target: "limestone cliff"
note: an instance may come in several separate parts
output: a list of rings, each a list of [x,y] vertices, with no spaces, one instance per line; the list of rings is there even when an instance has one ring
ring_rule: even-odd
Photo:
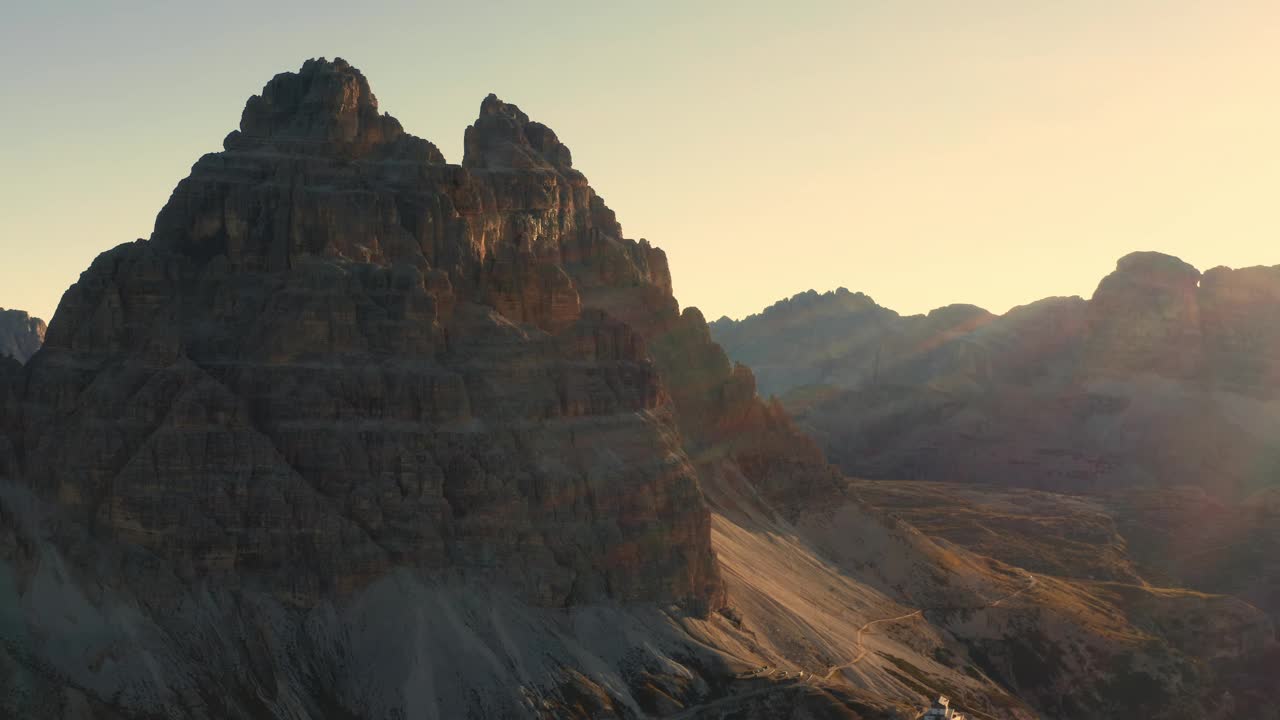
[[[43,320],[29,316],[26,312],[18,310],[7,310],[0,307],[0,356],[12,357],[22,364],[39,350],[44,341],[47,326]]]
[[[72,676],[90,704],[124,691],[130,712],[161,712],[188,681],[230,703],[221,710],[205,697],[205,715],[258,716],[234,694],[274,683],[227,665],[223,679],[189,665],[211,623],[261,623],[273,612],[311,618],[338,633],[356,632],[331,621],[399,583],[450,612],[476,612],[480,591],[514,604],[538,641],[512,640],[513,626],[488,627],[475,646],[544,654],[528,667],[457,682],[432,706],[446,717],[476,689],[517,672],[493,706],[507,708],[601,691],[609,702],[636,702],[624,685],[604,692],[592,664],[556,647],[550,609],[616,603],[701,617],[725,603],[699,476],[733,473],[790,496],[835,490],[835,472],[779,409],[759,402],[750,371],[731,366],[696,311],[678,309],[664,252],[628,238],[553,131],[490,94],[465,137],[466,157],[456,166],[381,110],[364,76],[346,61],[318,59],[274,78],[249,101],[222,151],[200,157],[157,216],[153,235],[102,253],[62,298],[41,355],[24,369],[5,361],[0,380],[0,510],[21,529],[0,550],[18,585],[1,590],[15,617],[18,676],[0,673],[0,687],[23,687],[31,667],[51,667],[53,689]],[[113,587],[66,617],[83,618],[133,604],[141,583],[153,589],[131,638],[157,637],[154,653],[198,679],[131,676],[140,666],[84,673],[77,653],[58,654],[66,631],[44,623],[38,607],[80,597],[79,586]],[[321,717],[310,678],[293,678],[263,713],[289,717],[290,701]],[[251,662],[282,672],[303,656],[280,646]],[[594,672],[579,689],[519,689],[563,680],[568,667]],[[436,640],[473,624],[442,617],[422,631]],[[62,590],[41,589],[39,577],[66,561]],[[318,636],[280,621],[265,637]],[[247,641],[228,636],[224,659],[231,663]],[[404,711],[408,701],[396,690],[376,699]],[[210,598],[254,607],[222,611],[202,604]],[[628,641],[601,636],[620,653],[643,652]],[[628,662],[628,672],[690,672]],[[699,654],[674,635],[672,652]],[[665,694],[706,694],[697,683]],[[334,653],[323,652],[328,672],[338,672]],[[358,652],[348,640],[334,639],[341,652]]]
[[[200,158],[159,215],[152,239],[121,246],[99,257],[62,299],[41,361],[30,369],[21,406],[18,461],[28,485],[103,536],[140,544],[194,577],[262,584],[301,604],[360,587],[404,564],[435,574],[461,573],[512,585],[529,601],[550,606],[605,598],[714,604],[719,586],[697,476],[680,439],[682,409],[694,425],[752,413],[752,390],[706,410],[671,402],[684,368],[665,374],[647,348],[664,342],[688,353],[708,353],[707,334],[669,341],[680,322],[662,251],[623,238],[620,227],[551,131],[491,95],[483,102],[461,166],[447,164],[432,144],[409,135],[379,108],[364,76],[344,61],[311,60],[298,73],[280,74],[246,104],[239,130],[227,136],[224,151]],[[744,384],[727,366],[689,367],[707,389]]]

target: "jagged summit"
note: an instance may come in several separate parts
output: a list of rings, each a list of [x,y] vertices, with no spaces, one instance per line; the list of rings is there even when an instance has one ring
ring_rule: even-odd
[[[370,155],[442,165],[447,161],[434,144],[405,132],[398,119],[379,110],[378,101],[363,73],[339,56],[330,61],[323,57],[306,60],[298,71],[281,73],[272,78],[259,94],[250,97],[243,111],[239,129],[230,133],[223,143],[227,152],[266,149],[293,154],[315,154],[318,150],[360,160]],[[572,153],[548,126],[532,120],[516,104],[506,103],[491,92],[482,102],[476,122],[466,129],[464,167],[474,169],[507,170],[553,170],[585,182],[580,173],[572,169]]]
[[[452,166],[380,110],[365,78],[346,61],[317,59],[275,77],[249,103],[224,152],[204,155],[173,191],[150,238],[103,253],[63,297],[41,361],[25,382],[21,405],[33,420],[15,457],[38,496],[67,498],[64,509],[222,583],[248,580],[303,606],[352,592],[407,563],[432,575],[501,583],[524,602],[556,606],[606,599],[675,602],[710,610],[722,595],[698,473],[746,472],[765,492],[788,485],[791,498],[833,487],[830,467],[779,411],[759,403],[750,371],[730,365],[697,312],[680,313],[662,250],[624,237],[614,214],[572,166],[570,154],[550,129],[491,95],[467,133],[467,161]],[[126,406],[137,410],[108,437],[93,430]],[[69,410],[63,404],[97,379],[105,392]],[[246,495],[217,494],[242,482]]]
[[[744,317],[742,322],[760,318],[781,318],[795,313],[830,312],[845,312],[853,310],[870,310],[883,309],[869,296],[862,292],[851,292],[844,286],[823,292],[812,289],[799,292],[789,297],[780,299],[759,312]],[[726,315],[716,320],[716,324],[732,323],[737,322]]]
[[[0,308],[0,356],[9,356],[24,364],[40,347],[46,334],[46,326],[43,320],[30,316],[26,311]]]
[[[364,75],[341,57],[330,61],[322,57],[306,60],[298,72],[280,73],[265,85],[261,93],[249,98],[242,114],[240,128],[225,139],[224,148],[229,151],[267,146],[286,151],[328,146],[335,153],[361,157],[376,148],[396,148],[395,155],[428,163],[445,163],[443,156],[433,144],[405,133],[399,121],[389,114],[379,112],[377,99]]]
[[[279,73],[264,87],[262,93],[251,97],[242,114],[240,130],[247,137],[292,137],[304,139],[352,142],[365,135],[395,135],[404,132],[398,121],[390,116],[379,113],[377,100],[363,74],[340,57],[330,61],[320,58],[306,61],[298,73]]]
[[[479,264],[497,262],[502,270],[511,266],[499,256],[529,252],[567,258],[580,256],[579,242],[592,242],[590,232],[622,240],[622,229],[612,212],[573,166],[570,151],[549,128],[491,94],[483,100],[476,122],[466,129],[466,155],[462,165],[448,164],[436,145],[404,131],[398,120],[380,110],[366,77],[344,59],[306,61],[297,72],[279,73],[245,104],[240,128],[226,137],[223,152],[204,155],[175,190],[158,217],[152,241],[177,248],[199,264],[224,256],[233,268],[282,269],[305,259],[325,258],[383,265],[410,265],[431,276],[427,282],[474,286]],[[565,206],[559,221],[569,240],[565,249],[539,226],[496,228],[497,215],[513,209],[544,210],[556,205]],[[643,274],[669,291],[664,258],[644,242],[628,247]],[[480,224],[461,232],[435,221],[440,214]],[[578,303],[568,292],[554,302],[568,306]],[[494,245],[498,234],[511,235],[512,245]],[[561,282],[555,275],[539,276],[537,284]],[[521,182],[513,173],[527,173],[538,182]],[[500,293],[512,290],[505,283],[487,285]]]
[[[541,123],[533,121],[516,105],[504,102],[491,92],[482,102],[478,119],[466,130],[464,167],[479,169],[554,169],[581,178],[581,174],[572,170],[572,158],[569,148],[560,142],[554,131]]]

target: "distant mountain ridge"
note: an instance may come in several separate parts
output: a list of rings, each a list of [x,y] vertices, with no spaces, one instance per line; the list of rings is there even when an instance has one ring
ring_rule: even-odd
[[[1201,271],[1173,256],[1141,251],[1123,257],[1090,298],[1048,298],[996,316],[976,310],[901,317],[849,292],[805,293],[738,322],[722,320],[712,324],[713,336],[733,358],[752,367],[847,474],[873,479],[957,482],[1095,495],[1110,506],[1131,548],[1150,572],[1191,587],[1236,593],[1280,617],[1280,530],[1280,298],[1280,266]]]
[[[738,322],[724,317],[710,324],[714,338],[736,360],[753,368],[762,392],[783,395],[803,385],[827,385],[850,390],[877,384],[946,386],[1027,380],[1051,374],[1066,379],[1154,375],[1257,396],[1269,396],[1280,389],[1280,327],[1271,320],[1280,308],[1280,267],[1215,268],[1204,273],[1174,257],[1154,252],[1136,252],[1122,258],[1088,301],[1078,297],[1049,298],[1015,308],[999,317],[973,305],[949,305],[923,315],[903,316],[845,288],[821,294],[812,290],[792,296]]]
[[[854,293],[804,294],[738,322],[722,320],[711,325],[713,336],[734,359],[751,366],[823,442],[829,454],[850,474],[875,478],[977,481],[1064,491],[1087,491],[1119,485],[1185,484],[1209,487],[1217,496],[1238,498],[1267,487],[1280,461],[1280,324],[1280,267],[1220,268],[1203,273],[1173,256],[1140,251],[1123,257],[1090,298],[1048,298],[996,316],[971,306],[949,306],[922,316],[901,317]]]
[[[926,315],[903,316],[880,305],[864,293],[853,293],[842,287],[822,294],[811,290],[778,302],[761,312],[736,322],[724,316],[710,325],[713,336],[734,359],[752,368],[762,393],[781,395],[796,387],[816,384],[852,387],[885,379],[887,374],[901,373],[904,362],[992,322],[996,316],[974,305],[958,304],[934,309]]]
[[[42,346],[47,328],[43,320],[30,316],[26,311],[0,308],[0,356],[9,356],[24,364]]]

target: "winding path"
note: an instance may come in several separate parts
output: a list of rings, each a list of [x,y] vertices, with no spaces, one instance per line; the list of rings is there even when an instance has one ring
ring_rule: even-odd
[[[923,615],[926,610],[937,609],[957,610],[962,609],[978,610],[994,608],[1029,591],[1037,584],[1038,580],[1032,573],[1020,569],[1026,576],[1029,582],[1026,586],[995,601],[975,608],[924,608],[898,616],[880,619],[868,622],[859,628],[856,637],[856,644],[859,653],[852,659],[845,663],[831,667],[821,680],[829,680],[837,671],[850,667],[859,662],[867,655],[868,651],[864,644],[863,637],[865,632],[872,626],[883,623],[890,623],[904,620]],[[815,673],[811,678],[817,678]]]
[[[1035,575],[1028,571],[1020,569],[1029,580],[1027,586],[990,604],[985,607],[995,607],[1006,601],[1010,600],[1032,589],[1037,584],[1038,580]]]
[[[856,644],[859,650],[857,656],[845,663],[840,665],[832,666],[822,678],[824,680],[830,679],[837,671],[851,666],[861,661],[868,651],[863,642],[863,636],[867,629],[876,624],[895,622],[922,615],[925,610],[921,609],[903,615],[871,621],[863,625],[858,631],[856,637]]]
[[[809,673],[805,678],[797,678],[798,682],[809,683],[830,680],[838,671],[851,667],[861,661],[869,652],[864,643],[864,634],[872,627],[879,624],[903,621],[916,617],[923,617],[923,613],[931,609],[958,610],[962,609],[979,610],[996,607],[1032,589],[1039,580],[1031,573],[1022,569],[1028,580],[1028,585],[993,602],[974,608],[924,608],[896,616],[869,621],[859,628],[856,635],[857,655],[852,659],[842,664],[830,667],[825,675],[820,677],[815,673]],[[728,703],[742,700],[780,690],[786,685],[773,684],[737,695],[729,695],[705,704],[687,708],[675,715],[671,716],[672,720],[692,717],[693,713],[705,711]],[[970,709],[965,712],[988,718],[992,717]]]

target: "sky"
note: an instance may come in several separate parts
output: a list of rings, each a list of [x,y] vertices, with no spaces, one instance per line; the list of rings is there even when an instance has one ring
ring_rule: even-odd
[[[157,212],[200,154],[219,150],[249,97],[276,73],[296,69],[310,56],[343,57],[366,73],[383,109],[459,163],[463,132],[492,91],[554,129],[633,239],[646,238],[667,251],[681,305],[697,305],[707,317],[741,317],[802,290],[849,287],[905,314],[963,301],[997,312],[1049,295],[1089,295],[1119,257],[1135,249],[1168,251],[1200,268],[1280,264],[1280,91],[1280,4],[1270,0],[1075,0],[1071,2],[872,0],[569,2],[268,2],[2,1],[0,30],[0,149],[0,305],[50,318],[63,292],[101,251],[150,234]]]

